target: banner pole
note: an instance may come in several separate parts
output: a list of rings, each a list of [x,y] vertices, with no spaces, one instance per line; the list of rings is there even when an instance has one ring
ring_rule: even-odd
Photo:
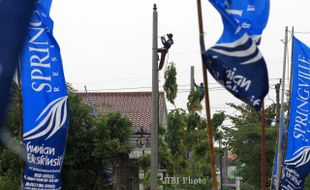
[[[209,150],[211,166],[212,187],[212,190],[218,190],[217,180],[215,164],[214,146],[213,143],[213,130],[211,120],[209,93],[208,86],[208,78],[205,64],[204,64],[202,60],[203,78],[203,79],[205,87],[205,104],[207,123],[207,132],[208,138]],[[198,14],[199,30],[199,36],[201,53],[205,51],[204,37],[203,30],[203,20],[202,15],[201,0],[197,0],[197,10]]]
[[[22,114],[22,105],[21,88],[21,81],[20,77],[21,73],[20,71],[20,67],[21,61],[20,63],[20,59],[18,56],[17,73],[17,77],[18,95],[18,119],[19,127],[18,132],[19,130],[19,136],[20,144],[23,144],[23,131]],[[24,161],[22,156],[20,154],[20,173],[21,181],[23,181],[23,176]],[[23,182],[21,183],[23,186]],[[21,152],[23,152],[22,150]]]
[[[284,95],[286,68],[286,62],[288,38],[288,28],[286,25],[285,30],[284,49],[283,69],[282,83],[281,100],[280,121],[280,125],[278,129],[278,149],[277,168],[277,176],[276,180],[277,180],[276,186],[276,190],[279,190],[280,186],[280,182],[282,170],[282,148],[283,150],[282,143],[282,132],[283,134],[282,128],[283,124],[283,120],[284,104],[283,106],[284,100]]]
[[[92,110],[92,111],[94,118],[98,120],[99,118],[96,112],[96,110],[92,102],[92,100],[88,93],[86,85],[84,85],[85,92],[88,100],[88,102]]]
[[[289,96],[288,101],[288,108],[289,108],[287,113],[286,122],[285,120],[286,128],[285,139],[283,155],[284,155],[282,159],[284,161],[285,158],[288,139],[288,124],[290,117],[290,112],[291,112],[290,108],[291,104],[292,84],[292,74],[293,60],[293,56],[294,50],[293,52],[294,46],[294,26],[292,26],[291,37],[291,60],[290,58],[291,63],[289,69],[291,70],[287,73],[290,73],[290,77],[289,75],[290,80],[288,96]]]
[[[265,134],[265,116],[264,99],[262,103],[261,118],[261,144],[262,148],[261,159],[261,190],[266,190],[266,151]]]

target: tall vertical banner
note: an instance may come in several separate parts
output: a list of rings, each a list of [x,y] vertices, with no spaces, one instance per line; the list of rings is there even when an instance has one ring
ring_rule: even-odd
[[[26,149],[26,158],[23,177],[23,190],[41,189],[48,190],[56,190],[61,189],[61,167],[63,162],[68,128],[68,99],[59,46],[53,36],[53,22],[49,16],[52,0],[41,0],[35,1],[33,14],[29,26],[25,44],[21,56],[21,70],[23,105],[23,122],[24,126],[23,139]]]
[[[0,3],[0,126],[4,117],[5,109],[9,101],[8,99],[9,91],[14,72],[18,61],[18,54],[22,46],[24,40],[24,36],[26,32],[27,23],[32,11],[32,0],[2,0]]]
[[[261,110],[262,102],[269,89],[268,82],[268,75],[265,61],[257,46],[260,44],[260,37],[267,23],[269,14],[269,0],[209,0],[216,9],[221,14],[224,26],[223,34],[215,45],[202,54],[204,63],[212,76],[230,92],[235,96],[241,100],[255,108],[257,110]]]
[[[283,165],[280,189],[295,190],[303,190],[305,177],[309,174],[310,170],[310,115],[309,117],[310,109],[310,48],[294,37],[293,40],[294,47],[293,48],[292,82],[291,93],[291,100],[289,121],[288,134],[288,141],[285,158]]]

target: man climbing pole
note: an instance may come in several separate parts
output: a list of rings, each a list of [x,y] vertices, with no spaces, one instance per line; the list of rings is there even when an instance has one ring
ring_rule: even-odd
[[[158,49],[158,52],[161,53],[159,68],[160,71],[163,67],[165,61],[165,57],[168,52],[169,49],[172,45],[174,43],[172,37],[173,39],[173,35],[174,34],[170,33],[168,34],[167,35],[168,39],[166,41],[166,39],[163,35],[161,38],[161,42],[162,40],[163,47]]]
[[[200,97],[200,103],[204,97],[205,93],[205,91],[203,83],[200,83],[199,87],[195,82],[195,79],[194,82],[194,86],[195,86],[198,91],[199,89]]]

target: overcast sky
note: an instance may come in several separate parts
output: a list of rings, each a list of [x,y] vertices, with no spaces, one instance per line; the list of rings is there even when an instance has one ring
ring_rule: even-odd
[[[114,0],[110,1],[100,0],[54,0],[51,11],[51,16],[54,21],[54,35],[60,46],[62,54],[65,75],[67,82],[72,83],[75,89],[82,91],[85,84],[90,91],[118,91],[151,91],[152,57],[152,24],[153,4],[156,3],[158,7],[158,17],[159,36],[173,32],[175,44],[171,47],[168,60],[176,63],[179,91],[176,103],[178,107],[186,108],[186,104],[190,86],[190,66],[195,66],[195,77],[197,82],[202,81],[202,75],[198,28],[196,0]],[[271,10],[268,24],[263,34],[260,48],[266,60],[269,73],[270,89],[267,97],[267,104],[276,99],[274,86],[282,76],[283,54],[283,44],[280,40],[284,38],[284,26],[295,26],[295,32],[310,32],[310,25],[308,19],[310,15],[310,0],[271,0]],[[222,24],[220,16],[207,0],[202,0],[204,21],[205,41],[206,47],[213,45],[218,39],[222,32]],[[212,80],[210,74],[210,94],[212,111],[220,109],[230,111],[225,104],[229,102],[241,103]],[[298,38],[310,45],[310,34],[295,33]],[[162,87],[164,71],[159,74]],[[172,106],[168,104],[168,109]]]

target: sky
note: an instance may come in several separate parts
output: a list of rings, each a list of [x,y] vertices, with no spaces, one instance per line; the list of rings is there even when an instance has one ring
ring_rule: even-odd
[[[177,70],[177,82],[179,86],[179,90],[176,100],[177,107],[185,108],[190,87],[190,67],[195,66],[195,79],[198,84],[202,81],[202,68],[199,43],[197,9],[196,0],[115,0],[111,1],[99,0],[54,0],[51,11],[51,16],[54,21],[54,36],[60,45],[66,81],[72,84],[75,89],[83,92],[85,84],[89,92],[151,91],[152,81],[152,26],[153,4],[156,3],[158,8],[158,43],[160,47],[160,37],[168,33],[174,33],[174,45],[169,49],[168,62],[174,62]],[[269,93],[266,97],[266,105],[270,104],[276,100],[274,86],[282,76],[283,70],[284,48],[283,42],[285,26],[294,26],[296,36],[310,46],[310,33],[309,14],[310,0],[271,0],[269,21],[263,33],[260,48],[267,64],[269,76]],[[206,48],[214,45],[221,35],[223,27],[220,16],[207,0],[202,0],[204,33]],[[231,102],[238,104],[242,103],[219,85],[209,75],[210,101],[212,113],[222,109],[228,114],[236,113],[225,104]],[[159,73],[160,87],[161,91],[164,81],[164,69]],[[173,109],[172,105],[167,102],[168,109]]]

